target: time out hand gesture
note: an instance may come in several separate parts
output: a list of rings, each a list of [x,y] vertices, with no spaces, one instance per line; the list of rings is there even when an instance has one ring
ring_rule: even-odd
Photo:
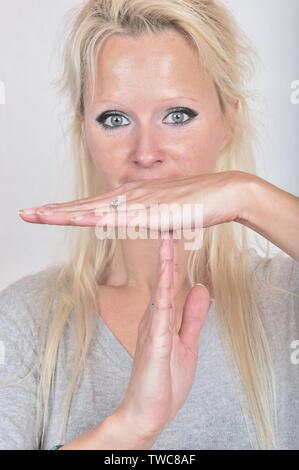
[[[145,440],[156,437],[163,429],[176,415],[188,396],[194,380],[198,358],[198,338],[209,309],[209,293],[206,287],[202,285],[194,285],[188,295],[183,310],[181,326],[178,332],[176,326],[176,316],[173,299],[173,239],[170,233],[168,239],[162,239],[160,247],[160,271],[156,289],[139,324],[135,356],[130,380],[127,391],[117,411],[118,415],[124,420],[131,432],[135,430],[137,436]]]

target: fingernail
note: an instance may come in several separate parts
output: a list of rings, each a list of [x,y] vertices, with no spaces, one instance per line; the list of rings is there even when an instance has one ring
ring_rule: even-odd
[[[204,287],[206,287],[202,284],[200,283],[196,283],[193,285],[200,285]]]
[[[19,212],[19,214],[34,214],[37,212],[33,209],[20,209]]]

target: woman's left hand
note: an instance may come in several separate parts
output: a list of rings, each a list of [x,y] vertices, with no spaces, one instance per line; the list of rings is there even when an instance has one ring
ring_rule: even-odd
[[[169,231],[184,227],[191,228],[202,228],[233,221],[243,224],[263,236],[293,258],[299,262],[299,246],[298,242],[299,224],[299,198],[277,187],[258,176],[237,170],[198,175],[179,178],[168,178],[133,181],[120,186],[114,190],[93,198],[89,197],[64,203],[48,204],[30,209],[32,214],[19,213],[26,222],[60,225],[99,226],[124,226],[133,227],[137,225],[147,227],[151,229]],[[158,217],[148,217],[156,212],[149,212],[151,205],[160,206],[164,205],[163,210],[170,211],[174,218],[168,217],[169,223],[167,227],[163,226],[164,218],[158,210]],[[116,198],[123,200],[116,213],[109,207],[109,203]],[[203,210],[196,211],[180,210],[186,205],[194,208],[197,203]],[[172,210],[172,204],[178,204],[176,212]],[[161,226],[157,225],[157,218],[159,223],[162,221]],[[138,209],[133,204],[141,205]]]
[[[242,217],[242,210],[245,193],[244,188],[238,193],[239,181],[245,178],[248,174],[237,171],[228,171],[224,172],[184,177],[175,179],[171,178],[139,180],[126,183],[113,190],[92,198],[87,198],[61,203],[49,204],[29,209],[33,213],[20,212],[21,217],[27,222],[56,225],[97,226],[106,225],[132,226],[136,225],[161,230],[175,230],[181,227],[196,228],[206,227],[232,221]],[[114,210],[109,207],[109,203],[118,197],[120,201],[116,219]],[[169,219],[169,227],[162,226],[165,221],[165,210],[175,217]],[[199,204],[199,211],[195,211],[195,204]],[[156,205],[156,213],[152,208]]]

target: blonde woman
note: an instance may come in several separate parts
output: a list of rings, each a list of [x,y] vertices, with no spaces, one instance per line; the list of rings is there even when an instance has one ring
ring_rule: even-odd
[[[298,448],[299,404],[298,400],[299,280],[299,199],[256,175],[254,160],[254,129],[251,122],[246,84],[253,67],[253,50],[227,10],[216,0],[89,0],[76,10],[65,48],[62,90],[69,94],[72,112],[70,131],[76,179],[73,200],[24,210],[19,213],[25,222],[68,226],[70,254],[64,266],[56,265],[16,281],[1,292],[1,336],[6,348],[6,367],[1,367],[0,410],[0,447],[20,449],[253,449]],[[181,220],[177,214],[165,230],[165,212],[159,212],[162,204],[166,207],[201,206],[204,212],[190,212],[186,220],[191,229],[202,229],[202,246],[187,251],[185,237],[176,237]],[[247,243],[248,227],[281,249],[279,255],[262,257]],[[158,237],[101,237],[105,229],[132,228],[138,225],[148,234],[153,228]],[[159,207],[153,218],[148,216],[151,206]]]

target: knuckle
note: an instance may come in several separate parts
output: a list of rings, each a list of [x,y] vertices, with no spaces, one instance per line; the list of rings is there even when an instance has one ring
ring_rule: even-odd
[[[127,190],[128,188],[129,190],[130,184],[129,182],[128,182],[126,182],[119,187],[121,189]]]
[[[42,206],[40,206],[40,209],[44,210],[51,209],[55,209],[59,207],[61,205],[58,203],[48,203],[50,204],[46,204]]]
[[[170,302],[168,301],[162,302],[164,301],[159,301],[156,307],[156,309],[160,311],[163,310],[168,310],[172,308],[172,306]]]
[[[137,182],[133,180],[134,181],[125,182],[122,186],[123,189],[128,190],[135,188],[137,184]]]

